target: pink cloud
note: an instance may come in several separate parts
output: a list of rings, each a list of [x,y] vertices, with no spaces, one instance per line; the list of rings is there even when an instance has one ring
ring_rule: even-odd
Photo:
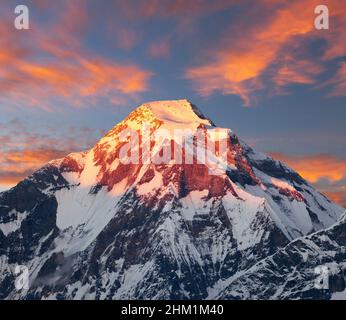
[[[202,95],[210,95],[215,92],[220,92],[224,94],[235,94],[240,96],[246,105],[251,104],[252,95],[257,91],[268,89],[276,93],[283,92],[281,88],[291,83],[315,85],[319,76],[325,71],[325,64],[332,58],[346,55],[346,47],[341,45],[342,41],[335,41],[336,34],[342,39],[346,36],[346,20],[341,18],[345,11],[343,3],[338,0],[329,0],[328,4],[336,22],[331,31],[317,31],[314,26],[314,9],[318,2],[314,0],[300,1],[295,0],[279,2],[268,0],[257,1],[253,7],[235,19],[219,41],[208,49],[203,62],[186,70],[186,78],[192,81],[195,89]],[[297,58],[293,42],[302,46],[307,39],[324,39],[328,47],[325,55],[318,58],[304,57]],[[264,12],[263,16],[257,12]]]
[[[168,41],[163,40],[163,41],[156,42],[151,44],[148,48],[148,52],[147,50],[148,55],[152,58],[159,58],[168,57],[170,54],[170,45]]]
[[[132,99],[149,88],[149,83],[153,73],[144,69],[135,63],[127,62],[106,58],[98,54],[92,53],[82,47],[81,39],[89,27],[89,20],[85,1],[64,1],[61,8],[56,12],[62,12],[48,22],[46,26],[32,24],[32,29],[26,32],[25,37],[17,32],[12,26],[6,22],[0,23],[0,42],[2,49],[0,53],[0,85],[1,99],[4,105],[19,106],[31,106],[49,109],[55,108],[51,101],[55,99],[72,106],[96,105],[101,98],[105,98],[113,102]],[[46,32],[47,27],[51,32]]]

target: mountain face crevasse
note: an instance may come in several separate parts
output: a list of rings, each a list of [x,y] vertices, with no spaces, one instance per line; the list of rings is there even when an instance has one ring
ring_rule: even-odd
[[[227,156],[227,165],[219,175],[211,175],[207,164],[199,163],[123,163],[119,160],[122,146],[121,133],[128,129],[136,130],[145,124],[150,124],[151,134],[162,128],[196,131],[201,128],[207,132],[218,127],[187,100],[148,102],[139,107],[107,134],[89,151],[71,154],[62,159],[52,161],[8,191],[0,193],[0,299],[244,299],[331,298],[341,296],[345,289],[344,268],[346,264],[346,224],[342,216],[344,209],[331,202],[296,173],[282,163],[252,149],[229,130]],[[314,269],[320,265],[328,265],[332,271],[329,289],[316,289]],[[16,290],[14,269],[19,265],[26,266],[29,271],[30,286],[28,290]],[[149,142],[151,147],[158,155],[163,147],[169,145],[177,147],[181,141],[168,138]],[[189,152],[185,145],[180,145],[183,155]]]

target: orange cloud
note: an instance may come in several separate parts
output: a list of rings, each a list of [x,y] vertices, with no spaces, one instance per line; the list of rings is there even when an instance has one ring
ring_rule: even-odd
[[[297,171],[300,175],[311,183],[320,191],[325,194],[337,203],[346,207],[346,159],[339,159],[333,156],[329,155],[298,156],[290,156],[280,153],[271,153],[271,156],[282,161],[290,167]]]
[[[79,128],[69,127],[63,128],[63,133],[56,132],[55,129],[45,128],[41,128],[42,133],[38,133],[21,121],[15,119],[5,124],[0,123],[0,157],[1,161],[0,172],[0,186],[14,185],[38,169],[51,160],[63,157],[72,152],[89,149],[95,142],[97,137],[100,133],[94,130],[87,128]]]
[[[151,76],[151,73],[140,69],[134,65],[122,65],[103,59],[91,60],[93,59],[82,59],[72,60],[68,62],[51,62],[38,64],[34,63],[18,61],[12,61],[13,65],[13,70],[0,80],[0,89],[3,99],[10,96],[15,100],[22,96],[25,92],[29,95],[33,105],[42,106],[50,98],[71,98],[65,100],[72,105],[77,105],[82,97],[90,97],[94,98],[103,97],[113,98],[119,94],[128,95],[145,91],[148,86],[148,80]],[[21,100],[26,100],[24,95]]]
[[[327,190],[323,192],[334,202],[337,203],[346,208],[346,190],[345,185],[342,189],[342,191],[329,191]]]
[[[127,98],[132,98],[136,95],[147,90],[152,73],[142,68],[136,64],[105,58],[99,55],[87,51],[82,47],[81,40],[88,27],[88,18],[85,1],[63,1],[63,7],[56,11],[64,13],[55,16],[45,26],[32,24],[32,28],[25,33],[25,37],[14,29],[11,23],[6,22],[0,23],[0,43],[1,47],[0,58],[0,98],[4,105],[25,105],[52,108],[52,100],[60,100],[66,105],[78,106],[96,104],[99,98],[105,98],[114,103],[118,101],[122,102]]]
[[[0,156],[2,161],[0,172],[0,185],[4,186],[9,185],[14,185],[41,167],[48,162],[54,159],[60,158],[66,155],[67,151],[62,150],[48,149],[33,149],[31,150],[27,150],[7,152],[0,152]]]
[[[328,42],[328,46],[326,51],[323,57],[324,60],[330,60],[336,58],[341,57],[346,55],[346,45],[345,47],[346,39],[346,34],[345,30],[346,26],[346,8],[344,0],[329,0],[324,2],[329,7],[330,21],[330,29],[326,32],[323,33],[323,38]]]
[[[346,160],[337,158],[333,156],[329,155],[300,156],[289,156],[279,153],[270,153],[276,159],[282,160],[285,163],[297,171],[306,179],[314,183],[323,178],[328,179],[331,181],[338,181],[346,177]]]
[[[335,35],[345,36],[346,18],[339,19],[345,11],[343,2],[336,0],[330,0],[331,20],[336,21],[337,25],[331,25],[336,28],[331,31],[317,31],[314,27],[314,7],[320,3],[314,0],[301,1],[297,0],[279,2],[268,0],[257,1],[253,8],[242,14],[232,23],[232,27],[224,34],[219,44],[209,49],[208,55],[214,57],[200,66],[190,68],[186,70],[186,78],[193,82],[197,91],[203,95],[209,95],[217,91],[227,94],[236,94],[242,97],[246,105],[250,103],[251,93],[264,88],[270,89],[274,85],[281,87],[289,83],[308,84],[316,84],[317,77],[324,71],[323,63],[333,57],[346,55],[346,48],[334,43]],[[306,57],[297,58],[296,53],[291,46],[294,42],[304,47],[304,40],[312,38],[325,40],[328,46],[325,55],[316,60]],[[258,14],[263,11],[263,15]]]
[[[273,78],[273,81],[279,86],[283,86],[289,83],[308,84],[312,84],[316,81],[316,77],[323,71],[323,66],[317,65],[310,61],[304,60],[297,60],[293,61],[293,59],[288,59],[291,60],[287,63],[283,63],[279,68]]]
[[[331,79],[325,83],[324,82],[324,86],[331,86],[332,88],[331,92],[330,93],[331,96],[345,96],[346,94],[346,62],[342,63],[341,63],[339,70],[337,72],[332,79]]]

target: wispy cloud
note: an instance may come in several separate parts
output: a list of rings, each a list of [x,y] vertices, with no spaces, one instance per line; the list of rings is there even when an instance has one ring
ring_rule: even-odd
[[[67,150],[47,149],[33,149],[29,150],[0,152],[0,156],[3,162],[1,167],[0,174],[0,185],[14,185],[37,169],[51,160],[61,158],[67,154]]]
[[[120,26],[119,25],[114,32],[115,34],[117,46],[122,49],[126,50],[130,50],[134,48],[138,42],[140,37],[140,33],[130,29],[131,28],[125,28]]]
[[[302,1],[279,1],[261,0],[252,5],[252,9],[247,9],[231,22],[229,28],[218,42],[207,49],[207,57],[201,65],[186,70],[186,78],[192,81],[197,91],[202,95],[210,95],[215,92],[220,92],[224,94],[235,94],[241,97],[246,105],[250,105],[252,96],[256,91],[269,90],[276,93],[283,92],[280,88],[293,83],[314,85],[325,70],[325,66],[330,60],[346,55],[346,47],[340,45],[342,41],[336,41],[336,37],[344,38],[346,33],[345,5],[340,0],[331,0],[326,3],[330,8],[332,25],[329,30],[317,31],[314,27],[314,9],[318,2],[314,0]],[[313,39],[323,41],[325,48],[324,53],[311,55],[311,49],[309,54],[300,54]],[[338,75],[343,77],[343,73]]]
[[[63,1],[61,9],[56,11],[61,13],[54,16],[52,20],[44,24],[38,24],[32,21],[32,29],[25,32],[25,36],[14,29],[8,21],[0,23],[0,41],[1,45],[0,62],[0,91],[3,104],[22,105],[50,108],[54,107],[52,101],[62,101],[67,105],[75,106],[96,105],[100,98],[105,98],[110,100],[114,103],[123,101],[147,90],[152,73],[136,64],[103,57],[84,48],[81,41],[85,35],[89,21],[85,1]],[[49,32],[45,32],[48,27]]]
[[[154,17],[164,19],[169,17],[180,18],[185,15],[189,15],[190,19],[202,16],[228,8],[234,5],[238,0],[215,0],[211,1],[207,0],[144,0],[128,0],[126,1],[122,1],[117,4],[118,9],[128,18],[152,18]]]
[[[13,185],[17,183],[51,160],[63,157],[72,152],[85,150],[91,147],[96,141],[96,136],[100,136],[100,132],[82,127],[66,127],[63,134],[58,129],[46,128],[40,128],[41,134],[25,123],[17,119],[14,119],[6,124],[0,123],[0,157],[1,161],[0,172],[0,185],[4,186],[9,185]]]
[[[346,62],[344,62],[340,64],[340,68],[339,69],[332,79],[329,80],[323,84],[324,86],[331,87],[330,95],[333,96],[346,96]]]
[[[150,58],[161,58],[168,57],[170,54],[170,44],[169,42],[165,40],[160,40],[162,41],[155,42],[149,45],[147,52]]]

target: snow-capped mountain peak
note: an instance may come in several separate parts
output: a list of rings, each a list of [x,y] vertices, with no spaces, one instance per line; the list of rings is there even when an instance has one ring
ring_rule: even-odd
[[[151,164],[150,160],[144,160],[140,155],[137,160],[125,165],[122,163],[121,150],[125,142],[128,142],[128,135],[137,134],[138,145],[131,147],[131,154],[143,151],[143,145],[147,145],[152,157],[169,144],[174,144],[176,148],[181,148],[184,155],[190,154],[192,158],[197,158],[192,146],[189,148],[182,145],[187,137],[193,139],[198,129],[203,128],[207,131],[216,128],[212,121],[204,116],[201,111],[187,100],[168,100],[164,101],[157,101],[145,103],[140,106],[130,113],[128,117],[118,124],[103,137],[86,155],[84,160],[85,164],[83,169],[80,173],[80,183],[85,186],[91,186],[98,183],[105,184],[105,180],[116,171],[118,167],[122,167],[122,171],[133,170],[139,171],[143,164]],[[170,163],[174,163],[174,159],[170,159]],[[231,131],[227,129],[226,136]]]
[[[226,164],[215,176],[209,162],[195,156],[195,150],[199,145],[193,137],[190,147],[176,137],[168,136],[170,131],[177,130],[189,140],[197,129],[210,134],[217,127],[187,100],[152,102],[143,104],[117,125],[87,152],[75,153],[51,162],[7,192],[0,194],[0,244],[3,249],[0,253],[0,290],[4,297],[77,299],[82,298],[158,298],[162,299],[205,298],[218,295],[230,285],[230,280],[248,270],[258,262],[284,247],[293,240],[333,225],[345,211],[317,191],[295,172],[280,162],[253,150],[228,129],[226,137]],[[25,264],[29,267],[32,284],[29,293],[18,293],[11,284],[13,276],[10,270],[17,264]],[[168,134],[161,139],[151,139],[160,128]],[[124,162],[123,146],[130,155],[132,161]],[[145,125],[150,125],[148,137],[141,131]],[[172,151],[166,160],[163,155],[170,147]],[[143,152],[144,145],[149,146],[149,156]],[[130,145],[131,133],[138,144]],[[179,159],[173,158],[178,148]]]
[[[184,99],[185,100],[174,100],[158,101],[150,102],[146,103],[139,107],[139,109],[145,109],[149,110],[154,114],[157,119],[162,121],[166,124],[174,128],[182,126],[184,128],[190,125],[196,124],[198,125],[203,124],[211,126],[212,124],[211,120],[207,119],[197,107],[191,104],[188,100]]]
[[[191,129],[195,130],[199,125],[214,126],[212,121],[204,116],[202,112],[195,106],[184,98],[183,100],[168,100],[148,102],[141,105],[132,112],[130,113],[128,117],[113,128],[104,138],[108,138],[118,133],[120,129],[126,128],[130,128],[134,130],[140,130],[144,124],[156,127],[160,127],[161,125],[168,130],[177,129]]]

